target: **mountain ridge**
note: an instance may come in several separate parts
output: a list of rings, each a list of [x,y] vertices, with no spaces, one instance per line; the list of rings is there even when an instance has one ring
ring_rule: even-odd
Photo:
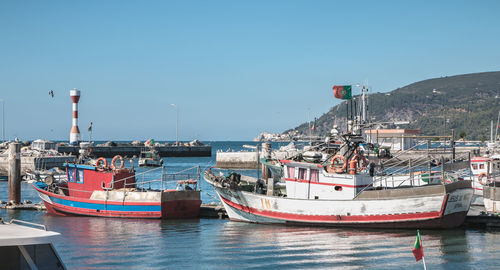
[[[368,93],[368,118],[375,122],[409,121],[410,123],[399,128],[420,129],[422,135],[449,135],[454,128],[457,138],[462,137],[468,140],[488,140],[490,133],[490,121],[492,120],[496,123],[500,107],[500,71],[474,73],[427,79],[420,81],[383,93]],[[345,101],[332,108],[316,120],[314,135],[326,136],[332,128],[333,124],[337,124],[340,130],[345,130],[346,122],[346,110]],[[306,122],[292,129],[287,130],[282,134],[293,133],[300,135],[310,135],[309,126],[314,123]],[[360,102],[360,95],[353,95],[353,99]]]

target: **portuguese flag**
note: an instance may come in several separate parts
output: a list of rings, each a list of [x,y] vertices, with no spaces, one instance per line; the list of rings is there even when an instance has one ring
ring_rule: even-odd
[[[334,87],[333,85],[333,90],[335,98],[337,98],[345,100],[350,100],[352,99],[351,90],[352,89],[351,85],[340,86],[336,85]]]
[[[423,258],[424,257],[423,248],[422,244],[419,230],[417,230],[417,235],[415,243],[412,251],[414,255],[417,262]]]

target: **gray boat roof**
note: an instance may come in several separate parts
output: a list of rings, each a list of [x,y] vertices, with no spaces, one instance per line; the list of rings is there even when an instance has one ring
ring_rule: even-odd
[[[59,233],[42,229],[35,228],[23,225],[15,224],[12,220],[11,223],[0,223],[0,246],[7,246],[30,245],[45,244],[52,243],[54,238],[60,235]],[[39,226],[44,227],[43,225],[33,224]]]

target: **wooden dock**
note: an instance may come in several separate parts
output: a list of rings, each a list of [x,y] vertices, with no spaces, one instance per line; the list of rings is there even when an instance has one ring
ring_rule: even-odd
[[[43,203],[41,202],[37,204],[30,203],[24,204],[2,204],[0,205],[0,209],[15,210],[29,210],[46,211],[46,209]]]

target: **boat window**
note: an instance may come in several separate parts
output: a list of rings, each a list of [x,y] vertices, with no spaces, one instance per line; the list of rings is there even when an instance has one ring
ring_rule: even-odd
[[[83,183],[84,177],[84,170],[82,169],[73,168],[69,168],[68,167],[67,172],[68,181],[71,182],[79,183]]]
[[[473,169],[476,170],[478,169],[478,165],[476,164],[472,164]]]
[[[295,178],[295,167],[287,166],[288,179],[289,178]]]
[[[298,177],[298,179],[304,179],[305,181],[306,177],[306,173],[308,171],[304,168],[299,168]]]
[[[480,164],[479,167],[480,169],[484,169],[484,164]]]
[[[82,169],[78,169],[78,173],[76,181],[78,183],[83,183],[84,179],[84,170]]]
[[[71,182],[76,182],[76,168],[67,168],[67,173],[68,181]]]
[[[319,170],[313,169],[311,169],[310,172],[310,181],[313,182],[319,182]]]

